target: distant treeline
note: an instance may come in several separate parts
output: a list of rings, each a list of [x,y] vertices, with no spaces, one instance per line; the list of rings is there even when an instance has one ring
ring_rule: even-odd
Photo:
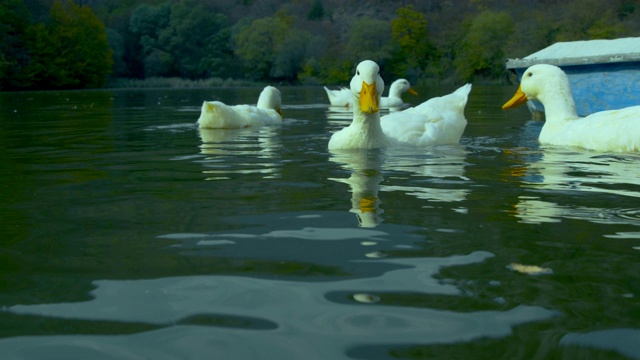
[[[297,84],[346,84],[357,62],[370,58],[380,64],[385,79],[407,78],[414,83],[437,81],[448,82],[503,82],[507,80],[504,65],[505,58],[525,56],[558,41],[567,41],[640,36],[640,0],[510,0],[288,0],[0,0],[0,90],[100,88],[108,82],[123,83],[122,79],[180,78],[200,82],[204,79],[219,79],[218,84],[231,80]]]

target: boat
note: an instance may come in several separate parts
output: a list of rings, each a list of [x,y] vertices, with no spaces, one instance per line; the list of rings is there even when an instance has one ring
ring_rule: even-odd
[[[506,69],[514,73],[519,81],[527,68],[535,64],[544,63],[559,66],[569,77],[578,115],[585,116],[599,111],[619,109],[640,104],[640,37],[630,37],[607,40],[595,40],[564,42],[558,42],[523,58],[507,59],[506,64]],[[544,116],[544,109],[541,103],[534,101],[528,101],[527,105],[535,118]]]

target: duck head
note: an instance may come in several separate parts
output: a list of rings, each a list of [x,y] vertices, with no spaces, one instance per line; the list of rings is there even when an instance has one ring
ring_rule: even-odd
[[[544,104],[547,97],[560,95],[564,97],[571,96],[570,84],[567,76],[559,67],[547,64],[537,64],[528,68],[523,75],[519,86],[512,98],[503,105],[501,109],[505,110],[517,107],[529,100],[539,100]],[[551,89],[557,89],[555,92]]]
[[[404,79],[399,79],[395,81],[391,84],[389,95],[390,94],[401,94],[404,92],[408,92],[413,95],[418,95],[418,94],[411,86],[408,80]]]
[[[357,102],[353,105],[365,113],[375,113],[379,111],[380,107],[379,108],[380,97],[384,89],[384,82],[379,73],[379,66],[374,62],[370,60],[364,60],[356,67],[356,73],[352,79],[350,84],[350,88]]]
[[[281,103],[281,95],[280,91],[276,88],[272,86],[266,86],[261,93],[258,100],[257,107],[264,109],[272,109],[276,111],[282,118]]]

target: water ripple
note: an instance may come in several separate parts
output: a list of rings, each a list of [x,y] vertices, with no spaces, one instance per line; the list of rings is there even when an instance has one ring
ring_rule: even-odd
[[[545,201],[538,197],[526,196],[520,196],[516,205],[514,213],[524,223],[540,224],[541,223],[554,223],[561,222],[562,218],[585,220],[595,223],[604,224],[630,224],[640,226],[640,208],[606,208],[590,207],[570,205],[560,205],[549,201]]]
[[[403,266],[377,277],[328,282],[305,282],[250,278],[238,276],[196,276],[124,281],[116,280],[96,281],[92,300],[83,302],[10,306],[6,312],[65,318],[157,324],[167,328],[126,336],[56,336],[55,344],[47,337],[17,337],[0,340],[0,351],[8,356],[57,350],[57,354],[76,355],[80,351],[126,355],[122,357],[149,356],[151,351],[160,349],[176,358],[183,358],[197,349],[222,353],[228,358],[253,354],[274,354],[263,358],[283,358],[283,354],[288,358],[347,359],[347,349],[357,346],[369,346],[384,343],[397,345],[451,343],[490,337],[507,337],[516,325],[555,317],[555,312],[539,307],[522,305],[503,311],[482,311],[460,312],[423,308],[382,305],[375,302],[331,302],[325,295],[337,292],[348,292],[359,298],[359,294],[368,294],[372,300],[381,292],[405,291],[411,289],[418,293],[460,296],[462,291],[453,285],[439,282],[434,276],[441,267],[456,266],[481,262],[490,257],[490,253],[478,251],[471,254],[441,258],[421,258],[365,260],[359,262],[385,262]],[[290,347],[296,343],[302,348]]]
[[[228,179],[238,175],[246,175],[257,174],[264,178],[276,178],[280,176],[281,166],[281,141],[278,135],[278,129],[274,127],[262,127],[257,129],[232,129],[226,130],[214,129],[200,129],[199,133],[202,141],[199,151],[207,157],[198,161],[206,168],[203,173],[207,175],[207,180],[213,180]]]
[[[570,192],[592,192],[603,193],[640,198],[640,156],[633,154],[600,154],[588,151],[576,152],[551,148],[545,150],[539,159],[528,164],[522,175],[522,182],[527,187],[543,190],[550,190]]]

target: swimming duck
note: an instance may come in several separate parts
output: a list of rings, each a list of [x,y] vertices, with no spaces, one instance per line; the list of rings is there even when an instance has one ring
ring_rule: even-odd
[[[258,100],[257,106],[247,105],[227,105],[218,101],[204,101],[202,107],[201,114],[197,122],[200,128],[219,129],[229,129],[242,128],[266,125],[274,125],[281,124],[283,121],[281,110],[281,93],[277,88],[270,86],[266,86],[262,91]]]
[[[408,92],[413,95],[418,95],[416,91],[412,88],[409,82],[405,79],[398,79],[391,84],[388,97],[382,97],[380,102],[380,106],[384,108],[390,108],[401,107],[405,104],[402,99],[402,95],[404,92]]]
[[[385,134],[402,143],[417,146],[424,146],[450,144],[457,144],[466,128],[467,122],[464,113],[469,94],[472,88],[472,84],[466,84],[448,95],[432,98],[415,107],[409,108],[403,111],[391,113],[381,117],[381,125]]]
[[[539,142],[543,144],[565,146],[574,146],[599,151],[606,151],[623,152],[640,150],[640,105],[617,110],[611,110],[594,113],[583,118],[577,115],[569,81],[567,75],[557,66],[545,64],[538,64],[530,67],[523,74],[520,86],[512,98],[502,106],[503,110],[516,107],[524,103],[528,100],[539,100],[545,108],[545,121],[539,136]]]
[[[391,84],[388,97],[381,97],[380,106],[384,108],[391,108],[400,107],[405,104],[401,97],[404,92],[409,92],[410,94],[417,95],[417,93],[406,79],[398,79]],[[326,87],[324,87],[330,102],[331,106],[347,107],[351,107],[353,102],[353,95],[350,88],[343,87],[337,90],[332,90]]]
[[[431,99],[418,106],[380,117],[380,95],[384,89],[384,82],[379,74],[379,67],[374,61],[366,60],[358,65],[355,76],[351,79],[350,88],[354,100],[353,121],[349,126],[338,131],[331,136],[328,146],[330,150],[345,149],[371,149],[397,145],[426,146],[430,145],[458,143],[467,122],[463,113],[472,84],[465,85],[451,94],[441,97]]]
[[[331,90],[325,86],[324,88],[330,102],[331,106],[346,107],[350,107],[353,100],[352,95],[350,89],[343,87],[337,90]]]

